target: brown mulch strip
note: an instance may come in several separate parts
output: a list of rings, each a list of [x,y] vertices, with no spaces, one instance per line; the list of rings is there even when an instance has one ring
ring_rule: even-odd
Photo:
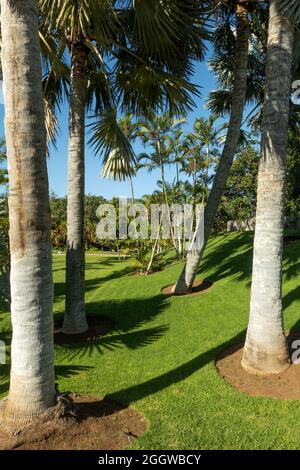
[[[292,364],[280,374],[273,374],[265,376],[251,374],[247,372],[242,368],[241,363],[243,348],[243,344],[232,346],[222,353],[216,362],[217,369],[221,376],[233,387],[251,396],[258,397],[268,397],[282,400],[286,399],[291,400],[300,400],[300,365]],[[293,334],[288,337],[288,342],[290,346],[293,341],[300,338],[300,333]]]
[[[62,417],[56,416],[29,426],[14,435],[0,430],[0,450],[102,450],[115,450],[127,448],[135,440],[147,431],[148,425],[146,418],[136,411],[108,399],[100,399],[95,397],[72,395],[76,409],[76,417]]]
[[[111,318],[102,316],[88,316],[87,320],[89,327],[88,331],[83,333],[71,335],[67,335],[61,332],[62,321],[55,322],[54,329],[54,342],[57,344],[75,344],[79,343],[92,341],[96,340],[100,338],[109,332],[114,326],[114,322]]]
[[[198,295],[205,291],[209,289],[213,286],[213,282],[212,282],[208,280],[199,280],[194,282],[193,286],[192,291],[189,292],[185,294],[175,294],[172,292],[174,285],[174,284],[162,288],[161,292],[166,295],[181,296],[189,296]]]

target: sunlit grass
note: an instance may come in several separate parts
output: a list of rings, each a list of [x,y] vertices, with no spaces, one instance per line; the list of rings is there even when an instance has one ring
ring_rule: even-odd
[[[237,449],[300,448],[300,403],[296,401],[279,401],[270,399],[252,398],[231,388],[217,373],[214,362],[219,352],[230,344],[243,341],[248,318],[252,246],[252,234],[218,235],[210,240],[203,266],[204,271],[198,276],[213,280],[214,287],[198,296],[169,298],[162,295],[160,291],[162,287],[174,282],[181,269],[181,264],[170,265],[162,272],[146,277],[130,275],[130,261],[121,261],[87,254],[86,273],[86,298],[88,314],[107,315],[115,320],[115,328],[100,341],[91,345],[56,348],[56,373],[60,389],[100,396],[108,396],[136,408],[146,416],[150,424],[148,433],[134,444],[136,448],[149,449],[210,449],[233,448]],[[300,265],[299,261],[300,241],[285,245],[284,274],[285,329],[296,328],[300,318],[299,285]],[[55,314],[57,318],[63,314],[64,305],[65,256],[54,255],[55,304]],[[0,312],[0,336],[8,340],[10,335],[9,314]],[[5,396],[8,386],[8,366],[1,366],[0,395]]]

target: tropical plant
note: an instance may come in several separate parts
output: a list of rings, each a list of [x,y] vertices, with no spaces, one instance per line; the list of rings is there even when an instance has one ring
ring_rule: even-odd
[[[170,201],[168,197],[167,184],[165,173],[165,166],[172,164],[172,151],[173,153],[172,137],[185,121],[185,118],[175,119],[168,114],[163,114],[161,115],[157,115],[142,121],[140,123],[138,134],[144,144],[150,146],[153,150],[151,154],[142,153],[138,156],[139,168],[146,167],[150,171],[159,168],[161,176],[162,196],[161,204],[166,204],[168,215],[171,235],[174,247],[178,255],[180,254],[177,240],[175,238],[175,233],[173,223],[174,222],[171,218],[170,205]]]
[[[215,123],[218,118],[214,115],[210,115],[207,119],[203,118],[197,118],[194,123],[192,132],[187,134],[182,145],[183,155],[184,160],[183,169],[187,174],[192,176],[193,197],[194,207],[195,207],[197,195],[202,203],[208,199],[209,187],[212,177],[213,167],[217,164],[219,157],[219,147],[227,125],[226,123],[216,127]]]
[[[288,137],[289,105],[290,97],[291,73],[294,37],[294,28],[287,15],[280,13],[280,0],[270,0],[270,7],[265,100],[263,109],[262,132],[262,153],[259,165],[256,216],[250,310],[250,315],[242,361],[243,367],[249,372],[262,374],[277,373],[289,366],[289,354],[283,327],[282,302],[282,260],[284,196],[285,162],[285,154]]]
[[[236,37],[234,43],[234,48],[229,51],[226,46],[227,53],[235,55],[235,64],[230,117],[226,139],[220,160],[208,198],[204,213],[204,239],[201,249],[192,247],[188,253],[186,263],[173,290],[176,294],[185,293],[192,289],[193,284],[210,233],[212,229],[217,210],[222,196],[239,141],[246,95],[247,85],[247,71],[249,44],[249,3],[234,2],[229,2],[226,9],[221,8],[220,24],[216,31],[216,35],[224,35],[226,38],[226,33],[230,27],[229,19],[234,15],[236,22]]]
[[[63,332],[69,334],[82,332],[88,328],[85,312],[84,289],[84,146],[85,104],[97,114],[96,122],[92,127],[93,134],[90,142],[95,145],[95,151],[102,151],[104,160],[108,158],[110,152],[114,150],[129,162],[133,153],[117,123],[115,110],[118,102],[123,110],[144,115],[155,109],[168,106],[173,113],[182,113],[194,103],[190,95],[198,90],[186,80],[192,71],[191,58],[203,58],[204,45],[203,40],[207,35],[203,22],[203,13],[207,7],[191,0],[165,0],[161,2],[151,0],[146,4],[140,0],[121,3],[111,0],[39,0],[43,21],[44,30],[58,35],[60,43],[67,48],[71,57],[69,138],[68,179],[68,229],[66,283],[66,308],[63,328]],[[115,64],[113,69],[108,68],[111,60]]]
[[[230,220],[238,220],[249,219],[255,215],[256,201],[257,179],[259,156],[258,152],[253,146],[249,146],[238,152],[232,166],[230,174],[228,178],[226,188],[223,195],[214,224],[217,230],[226,230],[226,223]]]
[[[54,374],[53,323],[53,293],[50,230],[50,211],[48,193],[48,181],[46,163],[46,139],[38,28],[38,12],[36,0],[1,0],[1,61],[3,74],[5,114],[5,129],[10,190],[9,195],[10,248],[11,262],[11,310],[13,330],[11,353],[10,387],[8,397],[0,408],[3,422],[18,428],[36,418],[56,402]]]

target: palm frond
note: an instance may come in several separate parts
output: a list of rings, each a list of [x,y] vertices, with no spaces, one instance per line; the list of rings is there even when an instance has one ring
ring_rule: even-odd
[[[47,154],[49,157],[49,148],[50,144],[54,145],[55,149],[56,147],[56,142],[58,131],[58,120],[56,115],[55,108],[49,100],[47,100],[44,96],[44,102],[45,124],[46,129],[47,145]]]
[[[92,137],[91,137],[89,142],[94,148],[95,153],[103,155],[103,171],[105,175],[115,175],[117,179],[125,179],[130,175],[134,175],[135,161],[135,154],[129,141],[118,123],[116,111],[114,108],[103,112],[91,126]]]
[[[283,15],[286,15],[290,17],[292,21],[296,24],[300,24],[300,4],[299,0],[281,0],[279,8]]]
[[[114,181],[118,180],[119,181],[123,181],[135,175],[136,173],[135,169],[132,164],[131,160],[126,157],[121,151],[115,148],[111,151],[106,159],[103,164],[101,175],[104,178],[113,179]]]
[[[195,106],[193,96],[200,96],[199,87],[190,83],[180,76],[162,70],[156,69],[150,65],[141,63],[127,63],[120,66],[116,74],[116,83],[119,94],[119,102],[123,111],[132,113],[138,116],[148,116],[155,113],[166,111],[175,116],[183,116]]]

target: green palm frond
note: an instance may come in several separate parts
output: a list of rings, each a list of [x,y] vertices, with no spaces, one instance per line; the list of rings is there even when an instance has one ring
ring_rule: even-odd
[[[113,7],[115,2],[111,0],[38,0],[39,8],[44,20],[45,26],[50,31],[54,28],[64,31],[70,41],[80,40],[81,36],[93,39],[97,38],[103,44],[108,44],[116,39],[116,33],[119,23],[118,16]]]
[[[87,108],[94,111],[97,115],[105,110],[113,107],[116,100],[114,89],[114,79],[111,73],[106,70],[105,64],[101,64],[97,58],[96,54],[93,53],[88,55],[87,79],[86,100]]]
[[[58,131],[58,120],[56,115],[55,108],[49,100],[47,100],[44,96],[44,104],[45,122],[47,141],[47,153],[49,156],[49,145],[52,144],[56,149],[56,142]]]
[[[121,170],[124,169],[124,176],[120,179],[126,179],[127,176],[134,174],[135,160],[135,154],[131,145],[131,144],[118,123],[116,111],[114,108],[103,112],[101,116],[97,117],[95,122],[91,126],[92,137],[90,139],[90,144],[93,146],[95,153],[103,155],[103,170],[106,175],[117,175],[119,180]]]
[[[124,181],[130,177],[135,176],[136,172],[132,164],[131,160],[124,155],[121,151],[117,149],[113,149],[109,154],[103,164],[101,175],[104,179],[105,178],[121,181]]]
[[[205,103],[205,107],[211,112],[220,116],[224,116],[225,114],[230,112],[231,108],[232,98],[232,91],[223,89],[219,89],[221,90],[216,90],[209,93],[208,101]]]
[[[200,96],[199,87],[189,82],[180,76],[172,74],[163,70],[156,69],[148,64],[127,62],[120,67],[116,74],[116,83],[119,95],[119,102],[123,111],[132,113],[138,116],[142,115],[146,116],[166,110],[172,115],[181,116],[185,114],[195,106],[193,96]]]
[[[281,0],[280,5],[281,12],[285,15],[288,15],[296,25],[300,23],[300,4],[299,0]]]
[[[159,66],[165,63],[169,71],[176,73],[182,73],[182,70],[187,66],[186,59],[187,55],[202,60],[205,52],[205,41],[208,37],[206,22],[210,9],[206,2],[196,2],[192,0],[146,0],[136,0],[131,4],[133,6],[127,14],[126,21],[129,27],[131,41],[139,56]]]

